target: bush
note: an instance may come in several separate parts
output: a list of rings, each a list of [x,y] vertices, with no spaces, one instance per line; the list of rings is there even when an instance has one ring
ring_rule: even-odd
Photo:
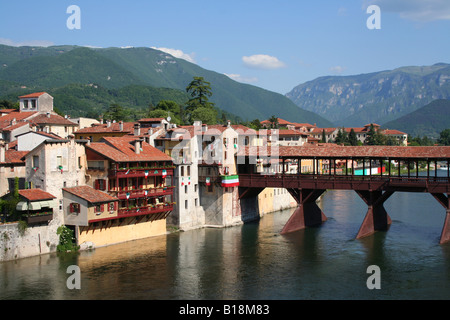
[[[74,233],[72,230],[65,226],[61,226],[57,229],[57,233],[59,236],[59,243],[57,246],[57,251],[60,252],[73,252],[78,251],[79,247],[75,245],[75,242]]]

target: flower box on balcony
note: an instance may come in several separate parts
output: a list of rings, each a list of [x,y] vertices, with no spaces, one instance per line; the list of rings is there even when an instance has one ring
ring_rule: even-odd
[[[31,225],[32,224],[46,223],[52,220],[53,218],[53,213],[48,213],[46,214],[30,215],[26,216],[26,220],[27,224]]]

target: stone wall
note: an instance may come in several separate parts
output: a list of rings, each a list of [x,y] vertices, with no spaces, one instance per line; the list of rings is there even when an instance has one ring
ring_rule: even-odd
[[[59,243],[59,237],[56,232],[59,226],[56,222],[52,221],[48,225],[27,227],[23,235],[19,233],[18,223],[0,224],[0,261],[6,261],[24,258],[48,253],[55,252],[56,248]]]

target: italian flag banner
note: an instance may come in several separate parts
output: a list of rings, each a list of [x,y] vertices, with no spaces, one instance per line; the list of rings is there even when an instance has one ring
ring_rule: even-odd
[[[229,176],[222,176],[222,184],[221,182],[222,187],[232,187],[239,186],[239,179],[238,175],[231,175]]]

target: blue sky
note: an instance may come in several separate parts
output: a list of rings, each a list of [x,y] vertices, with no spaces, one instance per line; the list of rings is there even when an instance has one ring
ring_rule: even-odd
[[[440,62],[450,63],[450,0],[319,0],[315,1],[273,0],[242,0],[238,1],[194,0],[149,1],[139,0],[120,1],[78,0],[52,0],[30,1],[18,0],[0,2],[0,43],[11,45],[58,45],[69,44],[99,47],[123,47],[127,46],[160,48],[191,61],[207,69],[226,74],[238,81],[249,83],[273,91],[285,94],[298,84],[326,75],[349,75],[386,70],[408,65],[429,65]],[[65,24],[70,15],[66,11],[70,5],[77,5],[80,9],[81,30],[69,30]],[[381,29],[368,29],[366,23],[371,14],[366,11],[370,4],[380,7]]]

